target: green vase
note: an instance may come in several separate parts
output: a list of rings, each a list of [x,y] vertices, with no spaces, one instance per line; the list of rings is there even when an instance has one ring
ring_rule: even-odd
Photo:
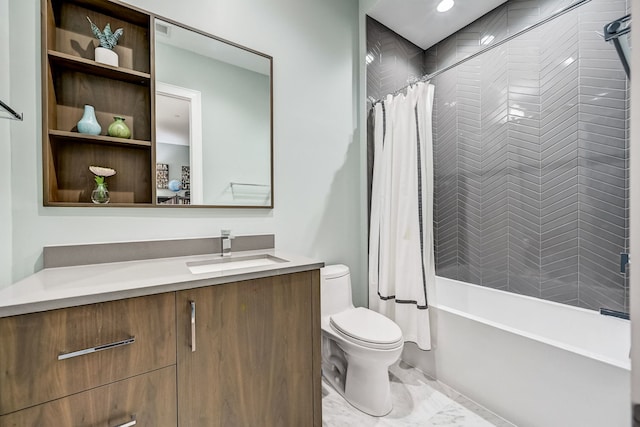
[[[114,118],[114,122],[109,125],[108,131],[108,135],[113,137],[126,138],[131,138],[131,132],[127,125],[124,122],[125,119],[121,117],[115,116]]]

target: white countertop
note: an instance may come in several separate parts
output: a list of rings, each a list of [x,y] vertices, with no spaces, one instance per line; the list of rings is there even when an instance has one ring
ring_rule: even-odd
[[[234,252],[230,258],[266,254],[286,260],[285,262],[264,266],[241,268],[197,274],[190,273],[186,263],[219,259],[220,254],[213,254],[87,265],[44,269],[6,288],[0,290],[0,318],[15,315],[120,299],[252,279],[311,270],[323,267],[323,262],[271,249],[265,250]]]

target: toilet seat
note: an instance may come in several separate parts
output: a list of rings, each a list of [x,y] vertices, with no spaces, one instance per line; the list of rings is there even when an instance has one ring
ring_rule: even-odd
[[[338,335],[347,340],[365,347],[376,349],[394,349],[403,344],[402,337],[402,333],[398,325],[391,320],[380,314],[371,310],[361,307],[349,309],[333,315],[329,317],[331,327]]]

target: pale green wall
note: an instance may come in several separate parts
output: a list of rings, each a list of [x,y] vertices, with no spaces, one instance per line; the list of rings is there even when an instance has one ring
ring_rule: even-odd
[[[362,211],[360,141],[358,125],[358,3],[354,0],[185,0],[178,2],[167,0],[131,0],[132,4],[274,56],[275,210],[222,210],[202,209],[186,210],[134,209],[48,208],[42,207],[40,113],[40,57],[39,0],[9,1],[9,22],[12,39],[10,63],[12,99],[19,100],[27,118],[21,126],[12,126],[12,209],[13,215],[12,278],[17,281],[42,267],[42,247],[46,245],[219,235],[220,228],[230,228],[236,234],[275,233],[277,248],[318,258],[328,263],[341,262],[349,264],[354,271],[354,301],[358,304],[367,303],[363,261],[363,222]]]
[[[11,191],[11,168],[10,127],[13,122],[5,119],[0,119],[0,288],[11,283],[12,237]],[[11,106],[9,79],[9,39],[8,0],[0,0],[0,99]]]

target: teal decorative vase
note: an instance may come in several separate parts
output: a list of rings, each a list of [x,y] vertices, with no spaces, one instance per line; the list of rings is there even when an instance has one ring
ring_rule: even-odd
[[[109,136],[123,138],[127,138],[127,139],[131,137],[131,132],[127,125],[126,125],[124,121],[125,119],[121,117],[115,116],[114,118],[114,122],[110,124],[107,132]]]
[[[99,135],[102,129],[96,118],[95,113],[94,107],[90,105],[84,105],[84,113],[82,118],[77,124],[78,133],[93,135]]]
[[[98,204],[105,204],[109,203],[110,199],[109,192],[108,192],[106,183],[102,182],[96,184],[96,188],[92,191],[91,195],[91,199],[93,203]]]

